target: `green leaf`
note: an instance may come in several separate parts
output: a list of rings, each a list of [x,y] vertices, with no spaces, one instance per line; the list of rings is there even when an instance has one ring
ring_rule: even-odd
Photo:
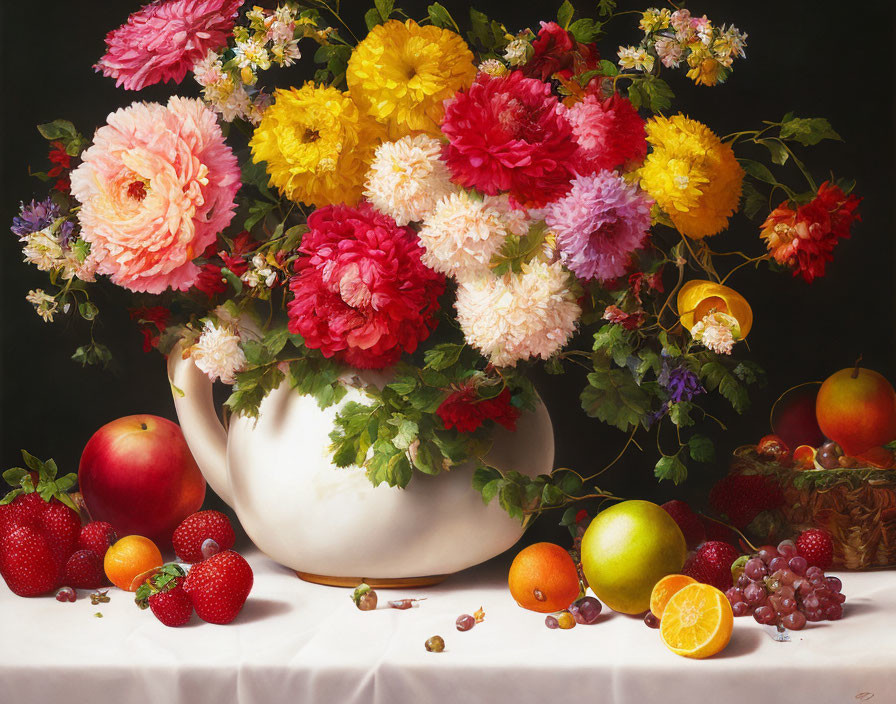
[[[617,3],[616,0],[599,0],[598,5],[598,11],[599,15],[603,17],[611,15],[615,11]]]
[[[274,356],[263,343],[255,340],[243,340],[240,345],[244,351],[248,364],[254,366],[261,366],[269,364],[274,361]]]
[[[249,214],[243,223],[243,228],[247,231],[252,231],[253,227],[273,212],[276,207],[276,203],[255,200],[250,205],[248,210]]]
[[[546,373],[553,375],[559,375],[564,373],[564,371],[561,358],[555,354],[546,361],[544,366]]]
[[[578,42],[585,43],[593,43],[602,33],[602,24],[594,19],[586,18],[582,18],[572,23],[568,28]],[[614,74],[608,74],[602,72],[602,75],[616,75]]]
[[[24,462],[29,469],[39,473],[43,479],[46,472],[45,464],[40,460],[22,448],[21,452]]]
[[[676,486],[685,480],[687,476],[687,466],[676,456],[664,456],[655,464],[654,473],[657,478],[661,480],[671,480]]]
[[[22,480],[25,476],[29,476],[28,470],[23,468],[15,467],[4,471],[2,475],[3,479],[8,485],[13,487],[21,485]]]
[[[556,487],[565,494],[571,496],[576,495],[583,489],[583,483],[580,477],[575,473],[568,471],[561,472],[559,469],[551,477]]]
[[[690,456],[693,460],[703,463],[713,462],[715,455],[715,450],[713,442],[707,436],[700,434],[694,434],[687,443]]]
[[[402,376],[386,386],[391,389],[401,396],[405,396],[413,392],[417,388],[418,383],[415,377],[409,376]]]
[[[464,344],[444,343],[424,351],[424,361],[427,368],[437,371],[443,370],[457,363],[461,353],[465,346]]]
[[[557,17],[557,23],[564,29],[568,29],[575,11],[573,6],[569,0],[564,0],[564,1],[558,10]]]
[[[668,110],[671,106],[674,93],[668,83],[650,74],[646,74],[631,83],[628,90],[628,97],[635,108],[646,108],[655,113]]]
[[[86,301],[79,304],[79,312],[82,318],[86,320],[94,320],[99,312],[97,307],[90,301]]]
[[[262,341],[262,343],[272,358],[276,357],[284,348],[289,338],[290,333],[286,326],[282,326],[273,328],[267,331]]]
[[[432,24],[441,28],[452,30],[459,33],[460,31],[457,24],[446,8],[437,2],[432,4],[428,8],[428,14]]]
[[[610,77],[616,76],[619,72],[618,68],[616,64],[606,59],[602,59],[599,63],[599,67],[602,75]]]
[[[494,54],[503,49],[509,41],[506,37],[506,29],[499,22],[491,20],[483,13],[470,7],[471,30],[466,34],[470,42],[481,54]]]
[[[764,385],[766,381],[766,374],[764,369],[758,364],[749,360],[745,360],[737,364],[733,370],[733,374],[743,381],[748,384],[753,384]]]
[[[780,133],[781,138],[795,141],[805,146],[812,146],[826,139],[842,141],[840,136],[825,118],[792,118],[782,123]]]
[[[603,325],[594,335],[593,351],[606,351],[610,355],[617,366],[625,367],[634,350],[630,341],[631,335],[621,325],[609,323]]]
[[[768,168],[760,162],[748,159],[738,159],[741,166],[747,174],[759,180],[772,185],[777,185],[778,181]]]
[[[392,441],[395,447],[401,450],[407,450],[417,437],[419,432],[419,428],[417,423],[407,418],[402,418],[397,424],[397,431]]]
[[[753,219],[761,212],[768,209],[768,203],[767,199],[755,186],[751,180],[744,180],[742,187],[743,204],[742,209],[745,216],[750,219]]]
[[[37,125],[37,129],[42,136],[49,141],[60,140],[70,140],[78,138],[80,136],[73,123],[67,120],[58,119],[51,122]]]
[[[369,31],[373,30],[377,25],[381,24],[382,18],[379,12],[376,8],[371,8],[365,13],[364,18],[366,26]]]
[[[758,141],[769,150],[773,162],[779,165],[783,165],[787,162],[789,155],[785,147],[779,140],[773,139],[763,139]]]
[[[391,16],[394,6],[394,0],[375,0],[375,6],[380,16],[384,22]]]
[[[718,389],[721,395],[729,401],[737,413],[741,414],[749,407],[749,396],[747,390],[727,368],[721,362],[711,361],[703,364],[700,370],[700,375],[708,391]]]
[[[680,428],[688,427],[694,424],[694,420],[690,416],[690,412],[694,409],[694,404],[684,401],[677,403],[671,403],[669,411],[669,416],[673,423]]]
[[[520,273],[521,265],[528,262],[534,254],[540,251],[548,233],[547,227],[542,220],[530,226],[529,230],[525,236],[507,235],[498,254],[491,260],[497,265],[492,269],[496,275],[500,275],[511,272]]]
[[[90,344],[78,347],[72,356],[73,360],[85,366],[90,365],[99,365],[106,368],[112,359],[111,351],[104,345],[100,343],[92,342]]]
[[[227,267],[221,267],[221,274],[233,287],[235,295],[239,296],[243,290],[243,283],[241,279]]]
[[[434,475],[438,474],[442,471],[444,459],[438,449],[432,442],[427,441],[420,443],[413,455],[413,464],[415,468],[424,473],[430,475]]]
[[[676,358],[682,355],[681,350],[678,344],[669,338],[668,333],[664,330],[659,331],[659,339],[663,349],[671,358]]]
[[[637,385],[631,375],[626,371],[619,369],[596,370],[587,376],[589,384],[581,393],[581,405],[586,414],[618,428],[623,431],[627,431],[639,424],[643,415],[647,412],[649,400],[647,393]]]
[[[483,488],[488,484],[493,481],[502,479],[502,476],[498,470],[492,467],[480,464],[474,471],[472,479],[472,485],[474,490],[478,492],[482,492]]]
[[[12,490],[5,495],[0,501],[0,505],[7,505],[11,503],[16,498],[24,493],[21,488],[17,488]]]

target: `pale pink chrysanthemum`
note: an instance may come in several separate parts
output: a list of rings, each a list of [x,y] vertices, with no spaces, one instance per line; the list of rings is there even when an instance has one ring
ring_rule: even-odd
[[[116,85],[131,90],[141,90],[144,86],[172,80],[179,84],[195,63],[206,56],[207,52],[225,45],[232,30],[238,10],[244,0],[157,0],[132,13],[125,24],[106,35],[107,52],[95,66],[96,70],[116,79]]]
[[[630,164],[640,164],[645,158],[647,150],[645,123],[629,100],[615,92],[610,98],[602,99],[590,94],[565,112],[578,147],[574,159],[576,170],[579,174],[593,173],[605,169],[613,169]]]
[[[413,136],[406,136],[396,141],[384,143],[377,147],[374,158],[367,173],[364,195],[377,210],[392,217],[399,226],[421,221],[430,213],[441,198],[457,190],[457,186],[452,183],[450,172],[441,158],[442,142],[423,133]]]
[[[644,245],[651,223],[650,211],[652,202],[644,192],[612,171],[602,171],[593,175],[575,177],[571,190],[565,197],[549,205],[546,213],[545,222],[554,233],[564,262],[580,279],[606,281],[623,275],[626,271],[631,254]]]
[[[559,262],[550,263],[535,260],[523,265],[520,274],[511,273],[498,277],[486,272],[459,281],[456,303],[457,319],[468,343],[480,350],[495,366],[514,366],[518,361],[536,357],[546,359],[564,346],[574,332],[581,310],[569,285],[569,274]]]
[[[233,329],[226,325],[222,326],[210,321],[206,321],[198,341],[190,349],[190,355],[199,370],[203,372],[213,381],[219,379],[224,383],[233,385],[236,381],[236,373],[243,370],[248,362],[244,352],[240,346],[240,337]]]
[[[107,124],[96,131],[93,144],[81,155],[82,163],[71,174],[71,192],[82,205],[78,215],[82,228],[81,237],[91,245],[97,273],[111,276],[112,282],[131,290],[159,293],[168,287],[185,291],[195,282],[200,270],[193,262],[231,221],[235,206],[234,197],[240,186],[240,170],[235,156],[225,142],[214,113],[198,99],[172,97],[166,105],[138,102],[110,114]]]
[[[436,205],[432,213],[424,220],[418,236],[425,250],[423,261],[427,266],[447,275],[461,276],[486,269],[493,256],[502,248],[508,234],[524,235],[529,227],[524,209],[512,209],[506,195],[476,197],[465,191],[443,197]]]
[[[740,337],[740,328],[737,320],[731,316],[719,312],[708,314],[693,326],[690,332],[694,340],[702,344],[709,349],[717,353],[730,355],[734,344]]]

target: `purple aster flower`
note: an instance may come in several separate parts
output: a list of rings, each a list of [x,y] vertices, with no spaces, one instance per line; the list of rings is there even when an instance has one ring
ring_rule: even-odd
[[[650,214],[651,200],[634,184],[629,183],[612,171],[604,170],[595,174],[575,177],[572,188],[566,196],[548,206],[545,221],[548,226],[555,234],[564,263],[582,280],[597,279],[603,281],[619,277],[625,273],[632,253],[644,245],[651,222]]]
[[[658,377],[659,384],[669,392],[670,402],[675,403],[692,400],[695,396],[705,393],[705,389],[701,384],[697,375],[685,366],[681,365],[670,367],[668,361],[663,359],[663,368]]]
[[[46,200],[38,203],[33,199],[30,205],[21,204],[19,216],[14,216],[11,232],[21,239],[34,232],[38,232],[53,223],[60,215],[59,206],[48,197]]]
[[[73,236],[74,224],[73,220],[65,220],[61,225],[58,231],[58,235],[60,243],[63,247],[70,247],[74,238]]]

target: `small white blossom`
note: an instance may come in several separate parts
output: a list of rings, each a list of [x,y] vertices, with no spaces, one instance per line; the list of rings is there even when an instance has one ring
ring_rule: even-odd
[[[55,312],[57,311],[58,305],[54,297],[47,294],[40,288],[35,290],[30,290],[26,296],[26,300],[34,306],[37,313],[45,322],[52,322]]]
[[[31,233],[24,238],[25,245],[23,249],[24,261],[33,264],[41,271],[50,271],[61,266],[64,255],[63,249],[56,236],[52,233],[50,227],[36,232]]]
[[[255,288],[263,284],[266,288],[271,288],[277,280],[277,272],[268,265],[263,255],[259,253],[252,258],[249,269],[241,276],[241,280],[251,288]]]
[[[738,321],[730,315],[715,312],[707,315],[692,327],[691,332],[693,339],[716,353],[731,355],[734,343],[740,338],[740,329]]]
[[[652,70],[654,65],[654,57],[643,48],[635,47],[631,46],[627,47],[620,46],[618,51],[619,61],[619,65],[624,69],[634,69],[648,72]]]
[[[190,354],[197,367],[213,381],[220,378],[223,383],[232,384],[236,381],[235,374],[243,369],[247,363],[245,354],[240,346],[240,337],[228,326],[221,327],[210,321],[206,321],[198,342],[190,350]]]
[[[505,47],[504,58],[511,66],[520,66],[526,63],[532,51],[531,43],[527,40],[522,38],[518,38],[513,40]]]

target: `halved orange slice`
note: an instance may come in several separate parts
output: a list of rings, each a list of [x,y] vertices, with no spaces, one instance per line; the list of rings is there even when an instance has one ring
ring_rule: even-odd
[[[692,577],[681,574],[671,574],[664,577],[657,582],[652,591],[650,599],[650,610],[656,618],[662,619],[663,613],[668,602],[672,596],[683,588],[696,582]]]
[[[714,655],[724,649],[730,640],[733,628],[733,613],[729,602],[724,593],[712,586],[700,583],[694,583],[681,589],[671,597],[665,607],[660,627],[661,638],[666,646],[673,652],[681,656],[700,659]]]

